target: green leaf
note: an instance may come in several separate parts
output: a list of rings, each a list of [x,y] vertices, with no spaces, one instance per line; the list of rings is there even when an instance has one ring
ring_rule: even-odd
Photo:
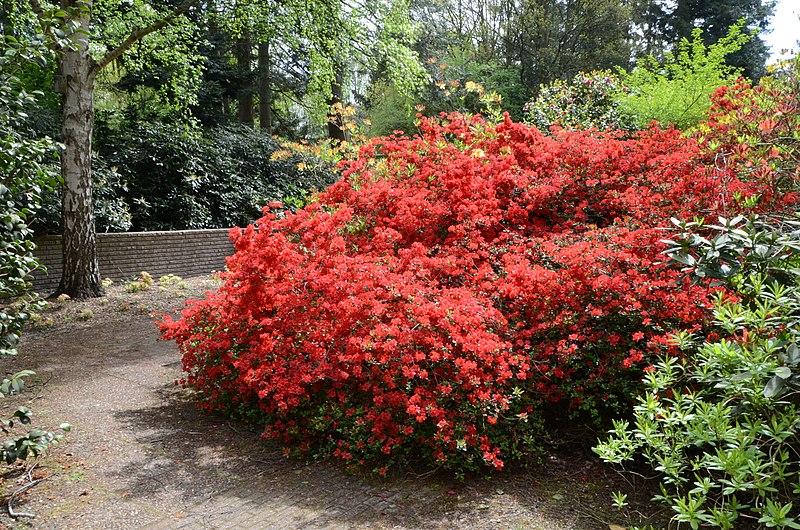
[[[780,392],[784,385],[784,378],[777,375],[769,380],[764,389],[763,396],[769,399],[773,397]]]
[[[786,350],[787,360],[790,365],[796,365],[800,360],[800,347],[797,346],[797,344],[790,344]]]
[[[792,376],[792,372],[790,368],[786,366],[778,367],[775,371],[776,376],[781,378],[782,379],[787,379]]]

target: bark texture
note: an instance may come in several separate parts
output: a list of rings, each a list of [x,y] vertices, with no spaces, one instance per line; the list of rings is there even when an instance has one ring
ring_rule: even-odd
[[[61,172],[63,180],[63,202],[62,207],[64,267],[58,293],[64,293],[74,298],[100,297],[103,293],[97,255],[97,247],[93,209],[91,165],[92,155],[92,135],[94,119],[93,91],[96,74],[96,63],[89,55],[88,44],[89,14],[84,15],[77,19],[83,31],[72,34],[73,47],[64,50],[60,57],[58,86],[62,94],[62,133]],[[80,2],[65,0],[61,2],[64,8],[82,6],[90,10],[92,6],[91,0]]]
[[[343,89],[344,81],[344,64],[338,62],[335,67],[334,80],[331,86],[331,96],[328,101],[330,110],[327,121],[329,137],[335,144],[346,141],[346,133],[344,128],[343,117],[341,111],[341,107],[344,97]],[[338,111],[335,109],[339,107]]]
[[[254,124],[254,107],[252,67],[252,44],[250,38],[243,38],[238,41],[236,47],[236,53],[237,67],[241,77],[242,83],[237,97],[238,101],[238,122],[252,127]]]
[[[273,130],[271,104],[272,100],[271,77],[271,66],[269,40],[258,44],[259,93],[259,121],[261,133],[272,136]]]

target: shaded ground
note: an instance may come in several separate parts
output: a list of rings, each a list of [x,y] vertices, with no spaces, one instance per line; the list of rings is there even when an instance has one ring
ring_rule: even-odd
[[[3,512],[0,522],[10,527],[57,528],[366,528],[389,529],[414,528],[602,529],[639,522],[636,517],[616,511],[610,505],[612,490],[626,488],[633,501],[650,496],[639,484],[627,484],[596,460],[580,454],[554,454],[533,469],[459,481],[444,476],[404,473],[385,479],[350,476],[328,462],[305,463],[284,458],[281,449],[259,442],[258,430],[197,411],[188,393],[173,385],[181,370],[176,345],[159,341],[150,311],[169,311],[214,285],[209,279],[192,279],[185,288],[175,285],[159,288],[157,283],[142,292],[126,293],[122,286],[111,287],[106,298],[89,302],[57,301],[25,336],[18,359],[4,360],[0,367],[5,373],[32,367],[38,374],[25,395],[2,401],[4,417],[22,401],[35,411],[35,425],[53,426],[66,421],[74,426],[62,445],[34,471],[47,479],[23,496],[16,509],[35,513],[37,518],[12,520]],[[23,482],[20,465],[4,476],[2,486],[6,496]]]

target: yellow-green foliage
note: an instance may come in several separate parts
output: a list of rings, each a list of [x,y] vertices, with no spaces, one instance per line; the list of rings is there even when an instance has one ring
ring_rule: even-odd
[[[719,86],[733,83],[741,71],[726,64],[725,58],[742,47],[752,36],[741,32],[745,21],[741,20],[730,28],[728,35],[709,47],[704,44],[701,29],[694,29],[691,41],[684,39],[678,45],[677,53],[667,53],[663,65],[651,56],[639,60],[637,67],[630,72],[620,72],[623,84],[630,88],[629,92],[618,94],[619,111],[632,119],[639,128],[645,128],[654,120],[665,126],[670,124],[684,131],[698,124],[710,106],[710,97]]]
[[[145,271],[142,271],[139,278],[125,285],[125,291],[129,293],[134,293],[146,290],[150,288],[153,283],[153,279],[151,275]]]

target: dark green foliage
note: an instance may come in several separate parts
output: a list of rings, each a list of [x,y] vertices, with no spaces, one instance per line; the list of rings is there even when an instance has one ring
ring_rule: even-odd
[[[296,156],[272,157],[281,148],[277,142],[246,127],[226,126],[205,131],[185,126],[153,123],[136,125],[118,131],[104,130],[98,144],[100,156],[108,167],[116,168],[120,178],[116,182],[132,217],[132,230],[158,230],[212,228],[246,225],[259,217],[262,207],[271,201],[283,201],[290,204],[301,204],[309,190],[324,188],[335,180],[333,172],[321,163],[312,164]]]
[[[523,83],[533,97],[541,85],[549,83],[556,79],[568,80],[579,72],[629,65],[631,57],[631,31],[629,15],[623,2],[616,0],[598,0],[548,1],[535,0],[524,2],[517,23],[521,77]]]
[[[34,247],[30,240],[31,230],[28,225],[31,217],[39,207],[43,190],[54,185],[57,180],[47,171],[46,161],[55,155],[54,144],[49,138],[36,139],[27,128],[27,109],[36,106],[35,94],[26,92],[18,75],[25,65],[33,61],[44,62],[46,57],[36,43],[21,43],[11,36],[4,36],[0,42],[0,141],[0,353],[15,353],[14,347],[17,342],[31,302],[27,295],[27,282],[32,271],[40,266],[32,254]]]
[[[101,232],[123,232],[131,229],[132,221],[130,210],[125,198],[129,191],[127,182],[115,167],[110,167],[104,159],[98,157],[93,160],[92,172],[94,212],[97,230]],[[41,208],[30,224],[38,234],[61,234],[61,188],[56,188],[43,193]],[[53,172],[57,172],[57,168],[53,167]]]
[[[50,138],[36,138],[27,127],[28,121],[27,109],[37,107],[36,94],[27,92],[19,75],[31,62],[42,63],[48,60],[40,39],[20,39],[4,34],[0,39],[0,355],[14,355],[21,331],[30,311],[43,305],[28,289],[29,274],[40,266],[32,253],[35,247],[30,240],[32,232],[28,224],[31,217],[40,206],[42,192],[55,185],[56,179],[47,170],[46,161],[55,154],[55,145]],[[0,449],[0,460],[9,463],[42,453],[50,446],[56,444],[62,435],[38,429],[28,430],[16,436],[13,430],[16,424],[28,425],[31,421],[31,410],[20,406],[9,419],[0,418],[0,432],[11,437],[4,440]],[[34,374],[29,370],[21,370],[0,381],[0,397],[23,390],[25,378]],[[61,429],[68,430],[69,426],[65,423]]]

